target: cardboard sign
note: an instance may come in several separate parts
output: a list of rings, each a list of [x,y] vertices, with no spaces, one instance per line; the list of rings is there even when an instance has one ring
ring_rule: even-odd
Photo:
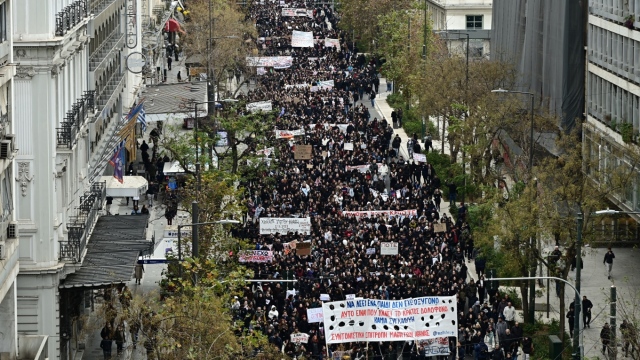
[[[299,255],[310,255],[311,253],[311,243],[309,242],[303,242],[301,243],[297,243],[296,246],[296,254]]]
[[[437,223],[433,225],[434,227],[434,232],[437,233],[446,232],[446,224],[444,223]]]
[[[307,311],[307,322],[310,323],[318,323],[323,322],[323,313],[322,308],[308,308]]]
[[[310,160],[312,156],[312,149],[313,149],[312,145],[296,145],[295,149],[294,158],[294,159],[299,160]]]
[[[381,242],[380,253],[382,255],[398,255],[398,243],[396,242]]]

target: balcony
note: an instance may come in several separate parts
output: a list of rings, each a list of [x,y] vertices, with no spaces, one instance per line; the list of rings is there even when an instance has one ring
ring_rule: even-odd
[[[117,50],[121,50],[124,46],[124,33],[118,31],[116,28],[90,56],[89,61],[89,71],[96,71],[104,67],[112,57],[107,55],[115,55],[117,52]]]
[[[87,0],[77,0],[65,8],[56,15],[56,23],[55,32],[56,36],[63,36],[70,30],[83,21],[88,15]]]
[[[72,216],[67,223],[68,235],[68,240],[60,242],[60,252],[59,259],[63,261],[82,262],[81,257],[85,249],[90,230],[97,220],[99,211],[102,209],[104,201],[106,197],[106,183],[92,183],[90,191],[86,192],[80,199],[80,204],[76,211],[76,215]]]
[[[109,80],[106,85],[102,87],[96,99],[96,103],[98,111],[102,111],[104,107],[108,105],[113,103],[119,94],[122,89],[124,85],[125,78],[124,73],[114,72],[114,73]]]
[[[84,123],[85,119],[95,110],[94,91],[86,91],[82,98],[76,101],[72,106],[72,110],[68,111],[64,121],[62,123],[60,128],[57,128],[57,145],[72,148],[75,143],[77,134]]]

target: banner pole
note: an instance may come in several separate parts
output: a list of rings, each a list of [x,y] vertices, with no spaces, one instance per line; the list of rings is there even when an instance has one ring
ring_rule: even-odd
[[[369,343],[367,340],[365,350],[365,359],[369,360],[368,359],[368,349]]]

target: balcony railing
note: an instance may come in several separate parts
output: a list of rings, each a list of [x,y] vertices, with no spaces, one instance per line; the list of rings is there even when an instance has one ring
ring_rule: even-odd
[[[87,0],[77,0],[66,7],[56,15],[56,26],[55,30],[56,36],[63,36],[70,30],[81,22],[85,18],[88,16]]]
[[[124,34],[117,29],[114,30],[103,42],[98,48],[94,50],[90,56],[89,63],[89,71],[95,71],[99,68],[106,63],[109,58],[107,55],[115,50],[121,50],[124,46]]]
[[[91,185],[91,189],[80,198],[80,204],[76,210],[76,215],[70,217],[67,224],[68,232],[67,236],[68,240],[60,242],[60,260],[65,261],[82,262],[81,257],[88,241],[89,231],[96,221],[100,210],[102,209],[106,195],[106,183],[102,182],[96,182]]]
[[[114,72],[106,85],[102,87],[99,94],[96,99],[96,103],[99,110],[108,104],[110,100],[121,86],[125,78],[124,73]]]
[[[111,4],[116,0],[89,0],[89,13],[91,13],[95,15],[96,16],[99,14]]]
[[[75,102],[62,123],[60,128],[57,128],[57,146],[66,146],[71,148],[75,142],[76,136],[88,115],[95,110],[95,91],[85,91],[83,97]]]

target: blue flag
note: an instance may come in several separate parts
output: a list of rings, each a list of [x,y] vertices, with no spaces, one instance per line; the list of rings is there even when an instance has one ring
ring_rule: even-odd
[[[123,183],[124,170],[125,162],[125,141],[127,140],[122,140],[114,150],[114,153],[109,162],[110,165],[114,167],[114,177],[121,183]]]

